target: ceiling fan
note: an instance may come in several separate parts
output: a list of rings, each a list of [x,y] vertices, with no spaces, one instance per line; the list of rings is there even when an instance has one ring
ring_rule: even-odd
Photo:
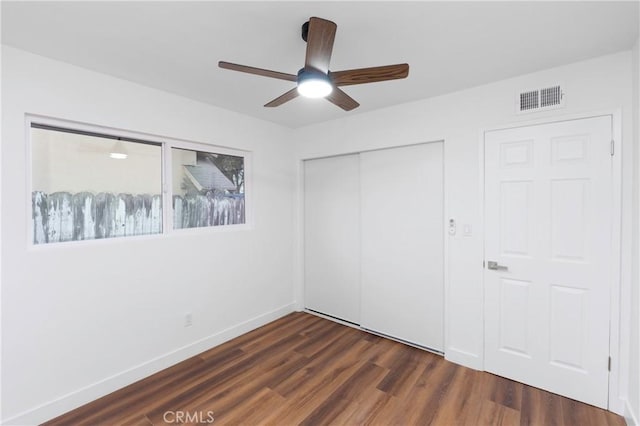
[[[359,106],[359,103],[352,98],[338,87],[344,86],[407,78],[409,69],[408,63],[347,70],[333,72],[329,70],[329,64],[332,52],[337,25],[331,21],[315,17],[311,17],[302,27],[302,38],[307,44],[305,63],[304,67],[298,71],[297,75],[221,61],[218,64],[221,68],[289,81],[296,82],[297,86],[263,106],[268,107],[275,107],[283,104],[301,95],[306,97],[319,98],[323,97],[344,110],[349,111]]]

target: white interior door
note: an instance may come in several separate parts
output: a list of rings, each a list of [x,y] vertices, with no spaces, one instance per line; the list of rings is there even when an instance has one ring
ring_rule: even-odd
[[[612,196],[611,117],[604,116],[593,118],[489,132],[485,136],[485,260],[498,263],[500,270],[485,268],[485,367],[488,371],[606,409],[608,395],[609,317],[612,233]]]
[[[362,304],[361,323],[363,327],[439,351],[443,351],[443,267],[444,263],[443,234],[443,142],[360,153],[362,285]]]
[[[360,307],[360,251],[359,160],[358,154],[304,161],[304,226],[305,303],[306,308],[358,324]]]

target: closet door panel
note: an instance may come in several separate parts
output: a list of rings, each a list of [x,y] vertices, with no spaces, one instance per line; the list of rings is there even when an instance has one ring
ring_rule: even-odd
[[[360,153],[360,195],[362,300],[361,325],[369,329],[439,351],[443,351],[443,308],[444,304],[443,273],[444,258],[443,233],[443,142]]]
[[[358,324],[360,320],[360,252],[359,161],[358,154],[304,161],[304,207],[305,229],[304,233],[305,297],[306,308]]]

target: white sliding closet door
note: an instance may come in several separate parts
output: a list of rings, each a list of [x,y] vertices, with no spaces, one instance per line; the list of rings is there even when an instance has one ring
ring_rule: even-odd
[[[305,304],[306,308],[358,324],[360,319],[360,254],[359,159],[358,154],[304,161],[304,174],[305,262]]]
[[[443,350],[444,263],[443,184],[443,142],[432,143],[361,153],[360,158],[361,279],[362,289],[361,325],[369,329],[439,351]]]

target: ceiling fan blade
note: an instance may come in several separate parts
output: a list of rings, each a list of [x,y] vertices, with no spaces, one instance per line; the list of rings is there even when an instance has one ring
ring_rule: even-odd
[[[281,105],[297,97],[298,95],[297,86],[289,91],[278,97],[263,106],[267,107],[276,107]]]
[[[309,20],[305,66],[307,69],[311,68],[326,74],[328,72],[337,26],[334,22],[315,17],[311,17]]]
[[[296,82],[298,77],[296,75],[279,72],[265,69],[242,65],[221,61],[220,60],[218,64],[220,68],[243,72],[247,73],[252,74],[284,80]]]
[[[339,88],[334,87],[332,91],[326,98],[328,100],[339,107],[346,111],[352,110],[358,107],[359,103],[352,98]]]
[[[347,70],[334,72],[330,72],[329,75],[335,86],[344,86],[377,82],[396,79],[402,79],[407,77],[409,72],[409,65],[405,63],[406,64],[399,64],[375,67]]]

